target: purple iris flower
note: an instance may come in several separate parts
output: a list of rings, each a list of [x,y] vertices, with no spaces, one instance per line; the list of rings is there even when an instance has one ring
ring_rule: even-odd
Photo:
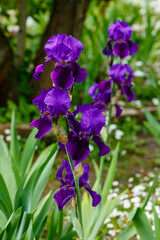
[[[132,86],[131,81],[133,77],[133,70],[129,65],[125,64],[124,65],[120,64],[115,64],[111,66],[109,72],[109,76],[110,76],[112,81],[118,84],[121,89],[122,94],[126,95],[127,97],[127,102],[133,101],[135,98],[135,94],[131,88],[133,85]]]
[[[40,77],[40,72],[44,72],[45,70],[45,64],[50,61],[54,61],[56,63],[53,72],[51,72],[51,78],[55,86],[56,87],[60,87],[64,89],[68,89],[73,86],[74,82],[79,83],[83,81],[84,81],[88,74],[87,73],[85,69],[80,67],[77,61],[83,48],[83,44],[78,39],[74,38],[70,35],[70,36],[65,35],[67,34],[59,34],[57,35],[52,35],[52,36],[47,42],[45,46],[45,50],[47,54],[47,57],[43,64],[38,65],[36,68],[34,75],[33,75],[35,79],[39,79]]]
[[[107,105],[111,100],[111,80],[105,80],[103,81],[98,84],[99,83],[93,83],[95,84],[91,86],[88,93],[92,97],[93,101],[92,105],[96,108],[97,108],[102,111],[104,111],[105,110]]]
[[[109,26],[108,30],[108,34],[109,38],[106,46],[103,50],[103,54],[109,56],[113,55],[114,54],[118,56],[122,59],[128,56],[129,55],[133,55],[137,52],[138,48],[138,44],[133,42],[134,41],[130,40],[133,31],[132,27],[129,26],[128,23],[117,20],[116,22]],[[114,42],[113,45],[113,49],[112,46],[112,42]]]
[[[72,159],[78,162],[85,160],[88,157],[90,153],[89,144],[89,139],[92,135],[92,141],[94,141],[97,145],[99,149],[99,154],[97,155],[102,156],[107,154],[110,152],[110,148],[101,140],[100,136],[100,132],[103,126],[105,126],[105,117],[99,109],[89,104],[84,104],[86,105],[78,106],[76,111],[72,114],[73,113],[68,113],[67,115],[68,121],[71,126],[71,132],[69,132],[68,137],[68,141],[66,145],[67,150]],[[82,114],[82,118],[80,122],[75,119],[75,117],[80,111]],[[59,147],[60,146],[62,150],[66,150],[63,144],[59,143]]]
[[[35,137],[39,139],[45,135],[46,133],[52,129],[52,122],[62,116],[66,114],[70,107],[71,103],[69,95],[66,91],[58,88],[52,87],[47,92],[47,90],[43,88],[41,93],[37,98],[33,99],[33,103],[36,104],[41,113],[42,113],[39,119],[37,119],[33,120],[30,124],[30,126],[35,127],[39,130],[38,131]]]
[[[75,196],[76,192],[75,188],[75,184],[73,174],[70,166],[68,161],[64,159],[63,162],[63,166],[61,167],[60,168],[57,173],[56,176],[59,180],[61,183],[60,189],[54,196],[54,198],[57,204],[60,211],[62,210],[62,209],[65,205],[71,198]],[[85,163],[83,163],[84,171],[82,175],[79,179],[79,187],[86,187],[84,188],[88,191],[92,198],[92,206],[95,207],[99,204],[101,200],[101,196],[91,189],[90,185],[88,184],[89,174],[89,165]],[[65,168],[66,170],[66,175],[64,180],[62,175]],[[76,166],[76,162],[73,162],[74,166]]]

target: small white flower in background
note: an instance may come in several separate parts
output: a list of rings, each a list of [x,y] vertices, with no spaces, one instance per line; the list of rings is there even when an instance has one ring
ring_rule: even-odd
[[[116,129],[117,127],[117,125],[115,124],[111,124],[109,127],[109,133],[110,133]]]
[[[130,182],[128,185],[129,188],[132,188],[133,186],[132,182],[131,184]]]
[[[145,208],[145,210],[150,211],[152,210],[152,204],[149,200]]]
[[[9,136],[6,136],[6,141],[9,142],[11,141],[11,135],[7,135]]]
[[[134,76],[139,77],[144,77],[145,75],[145,73],[143,71],[139,70],[138,70],[134,72]]]
[[[117,193],[111,193],[108,197],[108,199],[116,198],[118,195]]]
[[[134,178],[132,177],[128,179],[128,183],[129,181],[130,183],[134,181]]]
[[[131,207],[131,204],[129,200],[127,199],[125,199],[123,203],[123,207],[126,209]]]
[[[152,100],[153,104],[157,106],[159,104],[159,100],[156,98],[152,98]]]
[[[113,230],[109,230],[108,232],[109,236],[110,234],[113,238],[116,234],[114,230]]]
[[[117,181],[113,181],[112,185],[114,186],[118,186],[119,184],[119,182]]]
[[[139,178],[142,176],[140,173],[136,173],[135,175],[138,179]]]
[[[35,148],[36,151],[38,149],[38,145],[36,145]]]
[[[155,225],[152,225],[152,230],[155,231]]]
[[[126,150],[122,150],[121,155],[123,156],[128,152]]]
[[[9,25],[7,28],[8,32],[13,32],[17,33],[19,31],[20,27],[17,25]]]
[[[108,223],[107,226],[107,228],[113,228],[115,226],[111,223]]]
[[[140,240],[140,236],[138,235],[136,235],[137,239],[138,240]]]
[[[143,65],[143,62],[141,61],[137,61],[136,60],[135,65],[139,67]]]
[[[89,144],[89,148],[91,152],[94,150],[94,149],[93,145]]]
[[[123,101],[119,101],[116,103],[122,107],[125,107],[126,103]]]
[[[136,100],[131,102],[132,106],[137,106],[135,107],[141,108],[142,106],[142,102],[140,100]]]
[[[153,181],[150,181],[149,184],[150,188],[153,184]]]
[[[153,176],[155,176],[153,172],[149,172],[148,175],[148,177],[153,178],[155,177]]]
[[[104,224],[106,224],[110,222],[112,220],[108,217],[107,217],[104,222]]]
[[[17,139],[20,140],[21,138],[21,136],[19,135],[17,135]]]
[[[131,202],[136,203],[140,203],[141,201],[140,197],[136,196],[138,197],[135,197],[131,198]]]
[[[123,131],[122,131],[118,129],[117,129],[115,133],[115,139],[120,140],[123,135],[124,135]]]
[[[154,217],[149,211],[145,211],[145,213],[148,219],[153,219]]]
[[[10,129],[5,129],[4,132],[6,134],[10,134],[11,130],[10,132]]]

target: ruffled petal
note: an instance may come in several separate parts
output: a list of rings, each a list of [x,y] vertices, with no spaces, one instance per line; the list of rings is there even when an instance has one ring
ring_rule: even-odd
[[[138,50],[138,44],[133,42],[134,41],[129,40],[127,41],[129,46],[130,55],[134,55]]]
[[[114,54],[121,58],[122,59],[128,56],[130,52],[129,49],[129,47],[126,41],[116,41],[113,46],[113,54]]]
[[[110,152],[110,148],[101,140],[100,136],[95,135],[92,137],[92,141],[94,141],[97,145],[99,149],[99,153],[98,156],[103,156],[109,153]]]
[[[57,116],[61,114],[65,114],[69,109],[71,104],[70,98],[68,92],[62,89],[56,88],[55,89],[54,87],[50,89],[46,95],[44,101],[47,106],[51,108],[50,109],[51,115]]]
[[[82,114],[81,126],[82,132],[83,132],[87,135],[90,136],[94,134],[99,134],[103,126],[105,126],[105,122],[106,118],[105,117],[99,109],[95,108],[96,109],[91,109],[86,111],[83,113]]]
[[[59,191],[55,194],[53,198],[54,198],[57,204],[60,211],[62,210],[65,205],[71,198],[75,196],[75,189],[74,187],[70,187],[66,186],[67,187],[61,187]]]
[[[36,67],[35,72],[33,75],[34,78],[38,80],[40,79],[40,73],[45,71],[45,63],[43,64],[41,64]]]
[[[41,138],[48,132],[52,129],[52,120],[50,116],[49,115],[46,115],[42,116],[38,119],[33,120],[30,124],[30,126],[37,128],[38,130],[37,135],[36,133],[35,138],[39,139]]]
[[[127,102],[130,102],[134,100],[135,98],[135,94],[133,90],[132,90],[130,86],[126,85],[125,85],[121,88],[122,94],[123,94],[127,96]]]
[[[98,83],[94,83],[94,85],[92,85],[89,89],[88,93],[92,98],[94,101],[96,98],[96,91],[98,88],[99,84]]]
[[[81,68],[77,62],[73,63],[72,62],[71,70],[72,68],[73,75],[75,78],[75,82],[78,83],[83,82],[86,78],[88,75],[88,74],[85,68]]]
[[[32,100],[33,104],[37,105],[37,107],[40,111],[41,112],[43,113],[46,112],[47,108],[46,110],[47,105],[44,103],[44,100],[48,91],[44,88],[43,87],[41,94],[37,97]]]

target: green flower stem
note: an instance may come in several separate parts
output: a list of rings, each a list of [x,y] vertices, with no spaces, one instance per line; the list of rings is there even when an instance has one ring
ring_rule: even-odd
[[[106,144],[108,140],[109,128],[111,122],[112,110],[113,109],[112,98],[113,97],[114,89],[115,84],[113,82],[111,93],[111,102],[109,112],[109,118],[107,126],[107,131],[106,129],[107,133],[106,142]],[[100,166],[99,183],[101,182],[103,169],[104,163],[104,157],[105,156],[101,157]]]
[[[65,147],[68,159],[70,164],[74,179],[76,192],[77,204],[78,211],[79,221],[81,225],[83,233],[83,238],[81,239],[84,239],[84,234],[83,223],[82,216],[81,203],[80,194],[79,183],[79,179],[76,179],[74,176],[74,169],[73,162],[67,151],[67,148]]]
[[[59,224],[58,237],[61,237],[63,230],[63,208],[60,212],[59,219]]]

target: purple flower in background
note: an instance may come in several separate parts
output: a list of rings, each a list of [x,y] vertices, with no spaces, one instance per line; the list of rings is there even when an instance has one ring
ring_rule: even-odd
[[[52,129],[52,122],[57,119],[63,115],[65,115],[69,109],[71,104],[70,98],[67,92],[64,90],[57,88],[53,87],[48,90],[42,88],[42,92],[37,98],[33,99],[33,103],[36,104],[41,113],[42,113],[39,119],[37,119],[33,120],[30,124],[30,126],[35,127],[39,130],[35,137],[39,139],[45,135],[46,133]]]
[[[68,116],[68,121],[71,126],[71,132],[69,132],[68,137],[68,141],[66,145],[67,150],[72,159],[78,162],[85,160],[89,155],[90,154],[89,145],[89,137],[93,136],[92,137],[92,141],[94,141],[97,145],[99,149],[99,154],[97,155],[102,156],[107,154],[110,152],[110,148],[101,140],[100,136],[100,132],[103,126],[105,126],[105,117],[100,110],[89,104],[84,104],[86,105],[78,106],[76,111],[72,114],[73,113],[68,113],[67,118]],[[80,111],[82,114],[82,118],[80,122],[75,119],[76,113],[77,115]],[[62,150],[65,150],[65,148],[61,143],[59,144]]]
[[[122,94],[126,95],[127,97],[127,102],[133,101],[135,98],[135,94],[131,88],[133,85],[132,86],[131,81],[133,77],[133,70],[129,65],[125,64],[124,65],[120,64],[115,64],[111,66],[109,72],[109,76],[110,76],[112,81],[116,83],[121,89]]]
[[[129,26],[128,23],[117,20],[116,22],[109,26],[108,30],[108,34],[109,38],[106,46],[103,50],[103,54],[109,56],[113,55],[114,54],[118,56],[122,59],[128,56],[129,55],[133,55],[137,52],[138,48],[138,44],[133,42],[134,41],[130,40],[133,31],[132,27]],[[113,44],[113,48],[112,46],[112,42],[114,42]]]
[[[85,69],[80,67],[77,61],[83,48],[83,44],[78,39],[74,38],[70,35],[71,36],[67,36],[66,34],[60,34],[56,35],[52,35],[52,36],[47,42],[45,46],[45,50],[47,54],[47,57],[43,64],[41,64],[37,66],[34,74],[34,78],[39,79],[40,77],[40,72],[44,72],[45,70],[45,65],[47,62],[54,61],[56,64],[53,72],[51,72],[51,78],[55,86],[56,87],[60,87],[64,89],[68,89],[73,86],[74,82],[80,83],[80,82],[84,81],[87,76],[87,73]]]
[[[91,86],[88,93],[89,93],[89,94],[92,98],[94,100],[92,104],[95,108],[97,108],[102,111],[104,111],[105,110],[107,105],[111,100],[111,81],[109,80],[105,80],[103,81],[98,84],[99,83],[93,83],[95,84]]]
[[[57,173],[56,176],[58,178],[61,183],[60,189],[59,190],[54,196],[54,198],[57,204],[60,211],[62,210],[62,209],[65,205],[71,198],[75,196],[76,192],[75,188],[75,184],[73,174],[70,166],[68,161],[64,159],[63,162],[63,166],[61,167],[60,168]],[[89,174],[89,165],[84,163],[83,162],[84,171],[82,175],[79,179],[79,186],[80,188],[83,187],[88,191],[92,198],[92,206],[95,207],[99,204],[101,200],[101,196],[91,189],[90,185],[88,184]],[[64,179],[62,175],[65,168],[66,170],[66,175]],[[78,165],[76,163],[76,162],[73,162],[74,166]]]

